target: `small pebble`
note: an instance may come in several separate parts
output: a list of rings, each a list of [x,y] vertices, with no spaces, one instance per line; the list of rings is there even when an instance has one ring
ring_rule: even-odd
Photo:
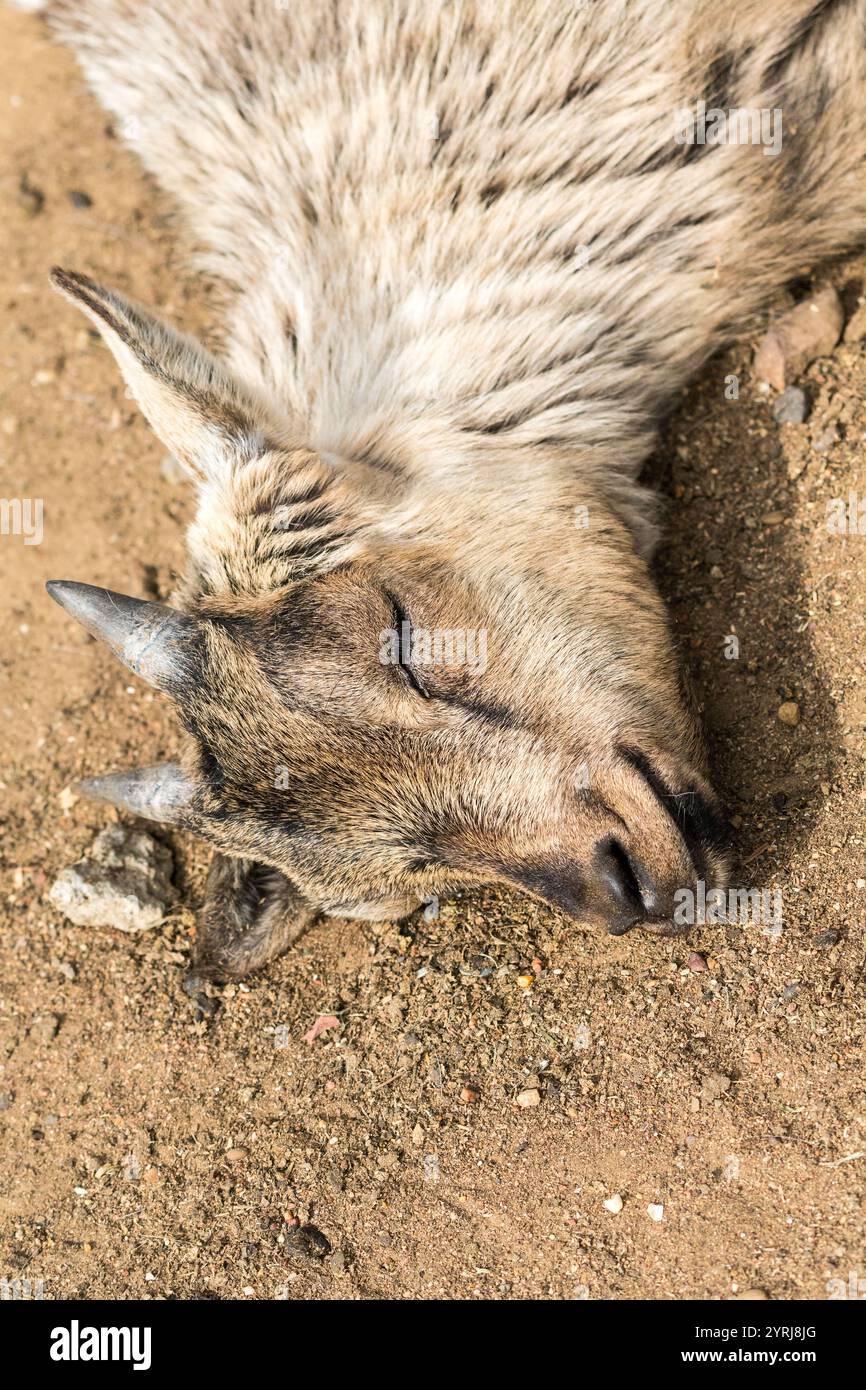
[[[31,1023],[29,1031],[31,1037],[41,1043],[50,1043],[56,1037],[61,1025],[61,1017],[55,1014],[50,1013],[36,1016]]]
[[[777,717],[780,722],[789,727],[794,727],[798,725],[800,721],[800,712],[798,704],[793,701],[785,701],[779,707],[777,711]]]
[[[41,213],[45,200],[43,191],[30,183],[28,175],[24,172],[19,180],[18,193],[18,204],[29,217],[34,217]]]
[[[787,388],[779,394],[773,404],[773,416],[777,423],[803,423],[808,417],[808,400],[804,391],[800,387],[793,386]]]
[[[538,1106],[541,1098],[540,1091],[536,1088],[530,1088],[521,1092],[517,1097],[517,1105],[522,1108],[532,1108]]]
[[[707,971],[708,967],[706,959],[703,955],[697,952],[693,952],[688,959],[687,965],[690,970],[698,973]]]
[[[664,1212],[664,1207],[660,1204],[649,1204],[647,1207],[647,1213],[653,1222],[660,1222],[663,1220]]]
[[[831,425],[820,433],[812,442],[812,447],[815,452],[822,453],[828,452],[837,441],[839,436],[838,427],[835,425]]]
[[[477,1089],[471,1086],[465,1085],[461,1088],[460,1097],[460,1101],[464,1104],[474,1104],[478,1102],[479,1098],[479,1093]]]
[[[623,1210],[623,1200],[620,1194],[616,1194],[604,1200],[602,1205],[605,1209],[613,1214],[617,1214]]]
[[[816,358],[829,355],[839,340],[844,322],[844,316],[841,301],[835,289],[828,286],[796,306],[776,320],[765,335],[756,353],[754,364],[756,375],[781,392]]]
[[[795,481],[802,475],[805,470],[807,461],[805,457],[789,458],[786,464],[786,475],[789,481]]]

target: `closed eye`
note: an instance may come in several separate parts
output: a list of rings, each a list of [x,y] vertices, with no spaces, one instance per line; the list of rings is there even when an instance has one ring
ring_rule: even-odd
[[[391,606],[393,619],[393,626],[399,637],[400,658],[398,668],[406,682],[424,699],[432,699],[431,693],[412,665],[410,660],[412,636],[412,625],[410,616],[398,599],[389,592],[386,596]]]

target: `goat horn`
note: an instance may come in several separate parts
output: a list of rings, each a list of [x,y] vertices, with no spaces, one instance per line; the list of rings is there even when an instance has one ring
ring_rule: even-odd
[[[184,651],[189,648],[198,626],[195,620],[165,605],[137,599],[99,587],[71,581],[49,581],[46,586],[49,595],[84,626],[93,636],[105,642],[128,668],[155,688],[168,691],[180,681],[184,670]]]
[[[178,762],[169,762],[81,781],[76,785],[83,795],[108,802],[120,809],[148,819],[168,824],[182,824],[195,789]]]

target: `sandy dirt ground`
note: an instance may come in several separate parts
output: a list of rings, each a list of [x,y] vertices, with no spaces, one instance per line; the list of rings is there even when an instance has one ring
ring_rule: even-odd
[[[45,1298],[306,1299],[724,1299],[753,1290],[773,1299],[826,1299],[829,1280],[866,1276],[866,1102],[863,1087],[866,886],[864,747],[866,728],[866,536],[828,534],[827,501],[866,491],[866,342],[843,344],[805,374],[813,412],[806,424],[778,426],[750,368],[754,339],[711,363],[685,398],[652,464],[670,516],[658,569],[708,729],[714,774],[731,816],[739,884],[782,890],[786,926],[776,937],[756,926],[696,927],[686,940],[598,937],[525,900],[490,894],[444,904],[438,920],[393,926],[322,924],[261,977],[213,992],[204,1011],[181,988],[206,861],[197,843],[168,831],[182,902],[162,928],[139,937],[69,926],[45,899],[48,887],[116,814],[68,796],[77,776],[173,755],[181,737],[169,711],[45,597],[46,577],[75,577],[141,595],[168,594],[180,570],[190,495],[160,473],[161,448],[138,417],[105,349],[46,283],[54,261],[92,273],[210,338],[218,321],[214,298],[186,269],[169,208],[110,130],[67,53],[49,44],[37,20],[0,10],[0,363],[0,494],[44,499],[44,542],[0,536],[0,718],[0,1277],[41,1280]],[[852,313],[864,286],[862,258],[827,271]],[[302,1039],[320,1013],[341,1021],[313,1044]],[[796,728],[776,717],[784,700],[800,705]],[[739,637],[739,658],[724,656],[729,636]],[[739,377],[739,398],[725,398],[729,376]]]

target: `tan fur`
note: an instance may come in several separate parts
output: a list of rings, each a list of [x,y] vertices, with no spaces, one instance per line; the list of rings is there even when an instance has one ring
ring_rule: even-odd
[[[279,868],[316,908],[365,915],[403,910],[457,882],[513,882],[583,918],[612,921],[605,847],[615,842],[640,884],[650,924],[664,925],[676,886],[726,874],[696,732],[682,699],[667,624],[647,566],[657,535],[652,498],[636,481],[662,412],[706,356],[747,324],[784,278],[863,239],[866,217],[866,3],[862,0],[663,4],[658,0],[469,1],[295,0],[290,6],[241,0],[55,0],[49,22],[76,50],[93,88],[184,213],[204,266],[224,284],[228,304],[222,366],[192,342],[82,278],[59,283],[97,322],[154,427],[197,477],[201,494],[182,605],[204,621],[197,677],[177,703],[195,742],[186,763],[202,790],[188,820],[224,852]],[[433,668],[427,698],[377,657],[379,633],[393,622],[388,595],[396,594],[417,628],[486,629],[490,655],[485,673]],[[757,146],[684,147],[673,141],[674,111],[704,98],[708,106],[782,109],[785,141],[776,159]]]

